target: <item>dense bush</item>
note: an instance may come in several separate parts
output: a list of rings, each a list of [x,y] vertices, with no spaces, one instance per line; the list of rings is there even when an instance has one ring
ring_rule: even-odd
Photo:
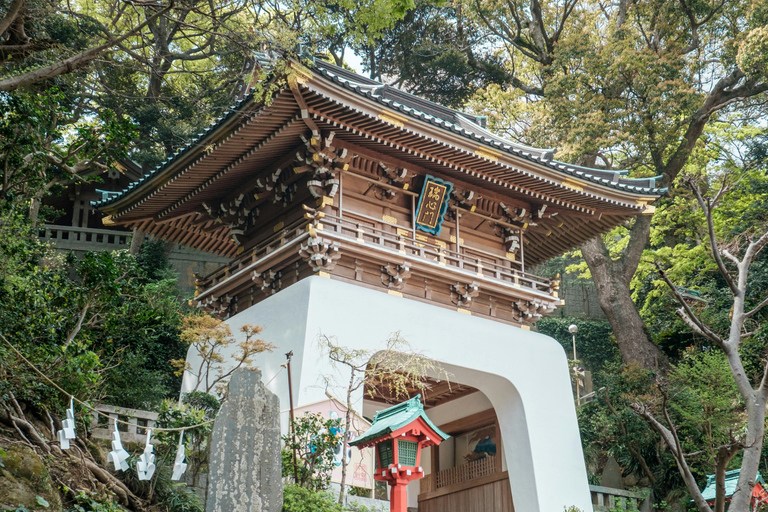
[[[283,503],[282,512],[342,512],[342,507],[334,500],[333,496],[326,492],[313,491],[294,484],[284,486]]]

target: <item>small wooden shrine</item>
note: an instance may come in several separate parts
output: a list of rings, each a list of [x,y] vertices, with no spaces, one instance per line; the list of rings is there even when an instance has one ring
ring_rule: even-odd
[[[374,475],[374,480],[387,482],[391,488],[390,499],[390,512],[407,512],[407,486],[409,482],[425,477],[421,464],[421,455],[424,448],[437,445],[449,437],[434,425],[425,414],[421,401],[421,394],[415,397],[389,408],[377,412],[370,429],[349,444],[361,449],[371,446],[375,446],[376,469]]]
[[[664,192],[655,188],[654,179],[627,179],[624,172],[586,168],[554,160],[554,151],[527,147],[494,135],[484,128],[485,119],[443,107],[316,59],[307,66],[293,61],[275,82],[285,84],[267,98],[250,95],[146,177],[117,196],[94,203],[107,214],[106,221],[187,246],[232,258],[229,264],[197,280],[196,306],[227,319],[307,276],[320,275],[525,327],[559,306],[558,281],[534,276],[527,270],[655,207],[649,205]]]
[[[768,503],[768,491],[766,488],[766,483],[759,471],[756,476],[756,482],[751,492],[751,498],[750,502],[752,509],[756,511],[763,505]],[[725,493],[725,503],[729,503],[738,486],[738,482],[740,474],[740,468],[726,472],[724,481]],[[716,475],[707,475],[707,483],[705,487],[702,491],[702,495],[710,506],[714,506],[716,501],[717,493]]]

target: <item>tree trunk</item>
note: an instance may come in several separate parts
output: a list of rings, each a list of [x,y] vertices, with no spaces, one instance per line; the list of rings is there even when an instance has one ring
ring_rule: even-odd
[[[146,236],[143,232],[134,229],[132,234],[130,247],[129,252],[134,256],[138,254],[141,246],[145,240]]]
[[[650,236],[650,216],[642,216],[637,218],[631,231],[629,244],[621,258],[614,262],[600,236],[585,242],[581,247],[582,253],[591,272],[600,305],[612,328],[624,363],[637,363],[643,368],[651,370],[668,368],[669,363],[666,357],[651,339],[644,323],[632,299],[629,284],[637,268],[643,250]]]
[[[350,436],[350,431],[352,427],[352,393],[354,386],[355,374],[355,370],[352,368],[351,375],[348,390],[347,388],[346,405],[347,409],[346,411],[344,425],[344,432],[342,438],[342,453],[341,464],[342,472],[340,484],[339,504],[344,504],[347,470],[347,464],[346,451]]]
[[[603,279],[595,279],[600,306],[606,315],[614,333],[624,363],[636,363],[644,368],[652,370],[667,366],[666,358],[659,349],[650,339],[644,323],[637,310],[627,287],[617,282],[608,271]]]
[[[39,220],[39,212],[41,204],[41,193],[36,193],[30,200],[29,214],[29,218],[30,222],[34,228],[37,228]]]
[[[733,495],[728,511],[733,512],[748,512],[753,489],[756,483],[756,475],[758,470],[763,443],[765,418],[765,402],[756,398],[754,406],[748,406],[748,424],[746,440],[744,449],[740,475],[736,491]]]

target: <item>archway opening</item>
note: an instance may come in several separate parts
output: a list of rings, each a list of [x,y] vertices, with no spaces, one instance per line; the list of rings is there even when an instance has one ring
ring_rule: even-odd
[[[483,392],[470,385],[453,381],[449,373],[449,380],[426,377],[408,386],[408,396],[393,393],[390,384],[385,380],[366,386],[363,413],[365,417],[372,418],[376,411],[421,394],[425,410],[432,421],[442,430],[451,436],[439,446],[426,448],[422,455],[422,464],[425,475],[423,479],[410,483],[408,490],[408,506],[422,512],[460,511],[463,504],[474,502],[482,497],[483,502],[480,510],[491,512],[510,512],[514,510],[497,414],[491,402]],[[377,491],[377,498],[386,499],[386,489],[380,487]]]

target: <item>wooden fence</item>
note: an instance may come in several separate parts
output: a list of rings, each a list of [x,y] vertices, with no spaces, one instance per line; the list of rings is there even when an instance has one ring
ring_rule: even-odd
[[[460,466],[440,471],[426,476],[421,480],[420,487],[420,493],[430,492],[438,489],[465,482],[488,475],[492,474],[497,472],[497,466],[496,457],[487,456],[483,458]]]

